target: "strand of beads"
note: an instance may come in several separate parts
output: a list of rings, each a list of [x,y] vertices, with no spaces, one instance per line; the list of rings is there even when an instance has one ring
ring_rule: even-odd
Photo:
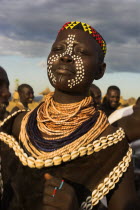
[[[66,144],[62,146],[57,148],[57,146],[54,142],[53,144],[54,137],[51,142],[53,150],[47,151],[48,150],[44,151],[43,149],[38,149],[35,145],[34,147],[34,143],[36,143],[36,138],[33,139],[35,139],[33,143],[32,140],[32,135],[30,138],[26,131],[26,127],[23,125],[26,125],[26,123],[22,124],[21,128],[20,139],[20,140],[29,153],[32,154],[33,157],[37,158],[46,159],[46,153],[48,157],[51,158],[55,156],[61,156],[64,154],[72,154],[70,153],[76,150],[77,152],[82,146],[82,148],[85,147],[85,151],[87,151],[86,146],[91,143],[91,145],[93,141],[98,138],[99,135],[106,129],[109,124],[108,124],[106,116],[101,111],[100,115],[96,121],[97,122],[92,124],[94,125],[86,132],[81,135],[77,136],[74,140],[69,143],[69,139],[67,139],[68,144]],[[45,142],[44,140],[44,144],[45,146]],[[32,130],[32,129],[33,128],[29,129]],[[61,143],[61,138],[60,141]],[[101,129],[98,129],[99,128]]]
[[[132,150],[130,147],[129,148],[126,154],[116,167],[114,167],[114,168],[104,180],[103,182],[99,184],[97,188],[92,192],[92,204],[93,206],[97,204],[99,201],[101,199],[112,189],[114,188],[116,183],[118,183],[118,182],[122,176],[125,171],[126,173],[126,171],[128,167],[130,162],[131,162]]]
[[[9,115],[1,122],[0,127],[1,127],[10,119],[18,114],[18,113],[28,111],[24,109],[22,110],[15,111],[14,113],[13,113]]]
[[[97,139],[95,144],[93,141],[93,144],[88,144],[88,145],[84,147],[81,147],[77,150],[72,151],[74,152],[68,153],[63,154],[65,155],[60,156],[56,156],[56,152],[55,155],[53,158],[47,158],[49,153],[46,152],[45,155],[46,153],[45,159],[33,158],[35,157],[29,156],[27,155],[16,140],[12,136],[5,134],[7,133],[0,132],[0,140],[7,144],[11,148],[14,150],[16,156],[19,157],[19,158],[23,165],[30,166],[28,167],[34,168],[38,168],[49,167],[55,165],[59,165],[63,162],[66,162],[74,159],[78,157],[81,157],[86,155],[90,155],[101,150],[106,148],[108,142],[108,146],[111,146],[112,144],[116,144],[117,142],[122,140],[124,136],[124,132],[120,127],[120,129],[111,135],[111,134],[106,137],[101,137],[98,141]],[[116,138],[116,134],[117,136],[119,132],[119,135],[117,140]],[[110,145],[110,141],[112,142]],[[115,138],[114,136],[115,134]]]
[[[18,113],[26,111],[24,108],[23,110],[19,110],[15,112],[10,115],[7,116],[4,120],[0,122],[0,127],[1,127],[10,119],[18,114]],[[3,182],[2,177],[1,166],[2,168],[1,163],[1,156],[0,159],[0,191],[1,197],[2,199],[3,189]]]
[[[92,210],[93,206],[97,205],[99,201],[100,200],[112,189],[114,188],[116,183],[119,181],[123,174],[127,169],[131,160],[132,152],[132,148],[131,150],[130,146],[126,154],[123,158],[122,161],[119,162],[116,167],[115,166],[111,172],[110,172],[108,176],[104,178],[103,182],[102,182],[97,186],[95,190],[93,190],[92,195],[87,197],[85,202],[82,202],[80,210]]]
[[[93,117],[94,113],[96,112],[94,107],[92,105],[92,99],[91,97],[87,97],[83,100],[81,102],[70,104],[72,105],[66,104],[60,104],[56,102],[54,102],[52,98],[53,94],[54,93],[50,93],[46,98],[46,100],[44,104],[43,102],[39,108],[38,106],[37,112],[36,110],[37,116],[34,117],[37,119],[37,126],[39,130],[43,137],[44,138],[48,140],[56,140],[68,136],[73,132],[86,121]],[[32,115],[28,114],[23,118],[22,123],[21,129],[23,130],[24,129],[25,130],[26,125],[29,121],[27,120],[33,116],[32,112],[30,112],[31,114]]]

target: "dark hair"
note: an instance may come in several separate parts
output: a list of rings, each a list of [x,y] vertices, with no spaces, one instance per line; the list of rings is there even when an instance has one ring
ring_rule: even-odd
[[[136,105],[140,105],[140,97],[138,97],[136,101]]]
[[[9,81],[6,71],[4,70],[5,69],[0,66],[0,74],[1,72],[0,82],[1,86],[4,82],[5,83],[9,86]]]
[[[19,94],[23,91],[24,88],[29,88],[33,90],[33,89],[30,85],[26,84],[22,84],[20,85],[19,85],[17,90]]]
[[[119,92],[120,94],[120,90],[119,87],[115,86],[109,86],[107,90],[107,94],[108,94],[110,90],[115,90]]]

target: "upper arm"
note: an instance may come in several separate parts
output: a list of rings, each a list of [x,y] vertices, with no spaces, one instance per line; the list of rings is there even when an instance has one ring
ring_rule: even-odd
[[[140,139],[140,128],[139,130],[140,124],[140,119],[136,119],[131,115],[126,117],[125,117],[117,121],[118,126],[123,128],[125,132],[129,143],[131,143],[133,141]]]
[[[19,114],[15,119],[13,123],[12,130],[12,132],[13,136],[17,138],[18,140],[20,131],[21,123],[23,118],[27,112],[22,112],[24,113]]]
[[[140,209],[140,206],[138,207],[137,197],[134,182],[134,178],[132,165],[132,163],[124,174],[119,183],[117,184],[116,185],[115,189],[112,190],[107,197],[108,203],[108,209],[111,210],[127,210],[131,209],[132,210],[133,208],[136,210]]]

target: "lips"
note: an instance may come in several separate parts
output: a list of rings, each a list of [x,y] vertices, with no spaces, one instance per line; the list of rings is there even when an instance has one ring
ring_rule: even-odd
[[[69,68],[66,66],[58,66],[60,67],[56,68],[56,73],[63,74],[74,74],[75,73],[74,69],[70,68]]]

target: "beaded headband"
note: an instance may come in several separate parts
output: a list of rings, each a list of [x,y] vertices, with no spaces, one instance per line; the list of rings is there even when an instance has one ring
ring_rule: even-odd
[[[106,50],[106,43],[102,36],[93,28],[89,25],[88,24],[76,21],[71,21],[73,22],[69,22],[65,23],[59,31],[59,32],[65,29],[80,29],[86,32],[92,36],[100,46],[104,54],[105,57],[106,52],[107,48]]]

